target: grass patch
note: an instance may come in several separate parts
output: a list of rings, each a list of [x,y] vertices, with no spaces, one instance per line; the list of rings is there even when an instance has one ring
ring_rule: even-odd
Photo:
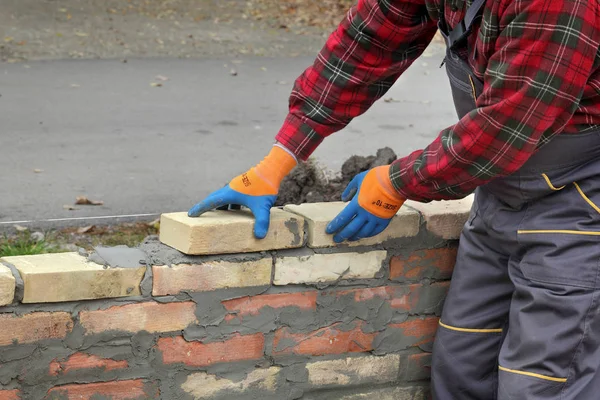
[[[0,257],[16,256],[23,255],[34,255],[39,254],[60,252],[61,250],[53,244],[49,243],[44,240],[38,241],[33,240],[28,232],[22,232],[12,236],[4,236],[0,241]]]
[[[97,246],[105,246],[109,247],[123,245],[130,247],[137,247],[147,236],[159,234],[159,223],[155,221],[151,223],[132,223],[107,226],[95,226],[68,228],[57,230],[44,231],[44,240],[38,241],[34,240],[29,230],[10,235],[0,236],[0,257],[23,255],[29,255],[75,251],[80,248],[90,251]]]

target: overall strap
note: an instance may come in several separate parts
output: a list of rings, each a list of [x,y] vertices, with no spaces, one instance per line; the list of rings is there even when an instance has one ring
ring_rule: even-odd
[[[448,37],[448,46],[453,47],[457,43],[461,41],[468,36],[471,32],[472,25],[486,1],[487,0],[474,0],[472,4],[468,8],[465,15],[464,19],[459,22],[453,30],[449,32]]]

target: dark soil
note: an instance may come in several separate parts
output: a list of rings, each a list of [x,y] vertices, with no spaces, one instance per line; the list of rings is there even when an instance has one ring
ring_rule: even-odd
[[[342,193],[353,177],[362,172],[378,166],[387,165],[398,158],[392,149],[385,147],[377,151],[376,155],[368,156],[367,157],[355,155],[346,160],[342,166],[341,171],[334,179],[327,179],[325,173],[313,162],[301,163],[285,178],[280,187],[278,199],[275,205],[279,206],[289,204],[294,204],[339,201]]]

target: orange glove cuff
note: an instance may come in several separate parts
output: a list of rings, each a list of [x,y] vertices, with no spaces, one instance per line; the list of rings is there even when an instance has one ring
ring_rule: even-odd
[[[373,168],[366,174],[364,178],[358,194],[358,202],[360,206],[374,215],[380,218],[390,219],[398,212],[405,200],[394,188],[389,177],[389,173],[390,165]]]
[[[233,179],[230,183],[230,187],[234,190],[247,195],[257,196],[268,195],[277,195],[281,182],[291,171],[297,164],[296,160],[290,153],[278,146],[274,146],[269,154],[256,166],[252,168],[247,172]]]

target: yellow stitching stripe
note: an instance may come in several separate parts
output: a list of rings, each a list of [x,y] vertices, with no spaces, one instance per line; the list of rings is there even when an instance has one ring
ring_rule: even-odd
[[[562,234],[581,235],[585,235],[600,236],[600,231],[585,231],[563,230],[518,230],[517,233],[520,234],[546,234],[557,233]]]
[[[512,373],[517,374],[533,377],[545,380],[557,382],[561,382],[563,383],[567,381],[567,378],[560,378],[552,377],[540,374],[528,372],[509,369],[501,366],[499,366],[499,369],[503,371]]]
[[[445,328],[452,330],[461,332],[480,333],[501,333],[502,329],[482,329],[460,328],[447,325],[439,321],[439,325]]]
[[[468,79],[469,78],[472,90],[473,100],[476,101],[477,99],[477,97],[474,82],[471,76],[472,75],[468,75]]]
[[[600,213],[600,208],[593,202],[587,197],[580,187],[576,182],[573,182],[577,190],[583,199],[599,213]]]
[[[561,186],[560,188],[556,188],[551,182],[548,176],[544,173],[542,175],[550,189],[557,191],[561,190],[565,188],[565,186]]]

